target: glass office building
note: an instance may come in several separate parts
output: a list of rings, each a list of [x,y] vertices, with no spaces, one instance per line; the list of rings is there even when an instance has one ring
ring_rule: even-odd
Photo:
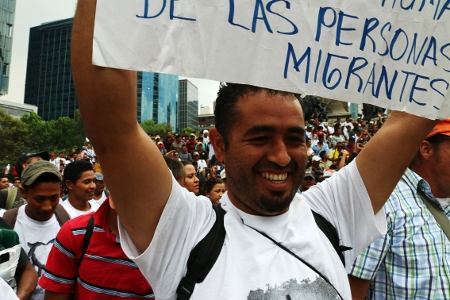
[[[25,92],[25,103],[38,106],[38,113],[43,120],[52,120],[64,116],[73,118],[78,107],[71,71],[70,54],[71,31],[73,18],[47,23],[30,29],[30,34],[27,69]],[[142,122],[150,119],[157,123],[170,123],[175,129],[177,121],[178,76],[145,72],[138,72],[138,98],[137,121]]]
[[[164,123],[171,124],[173,129],[176,129],[177,119],[178,87],[178,76],[167,74],[144,72],[138,72],[138,101],[137,116],[138,122],[143,122],[147,120],[152,120],[156,123]]]
[[[73,118],[78,107],[76,99],[71,71],[70,54],[70,43],[73,18],[47,23],[30,29],[27,69],[25,87],[25,103],[38,106],[38,113],[44,121],[56,119],[62,116],[66,116]]]
[[[11,60],[12,42],[13,31],[15,14],[16,0],[2,0],[0,3],[0,95],[5,95],[8,93],[9,77]]]
[[[190,127],[197,131],[198,129],[198,88],[187,79],[179,80],[179,91],[178,114],[178,121],[177,132],[181,133],[185,128]]]

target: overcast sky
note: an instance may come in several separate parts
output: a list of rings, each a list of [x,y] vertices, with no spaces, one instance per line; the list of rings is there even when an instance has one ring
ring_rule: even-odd
[[[47,22],[73,17],[77,0],[47,0],[43,1],[29,0],[17,0],[15,20],[13,36],[12,63],[11,61],[9,89],[8,95],[2,97],[2,99],[14,102],[23,103],[28,49],[29,29]],[[218,82],[196,79],[188,79],[199,88],[199,99],[200,105],[208,106],[212,107],[217,94],[218,86]]]

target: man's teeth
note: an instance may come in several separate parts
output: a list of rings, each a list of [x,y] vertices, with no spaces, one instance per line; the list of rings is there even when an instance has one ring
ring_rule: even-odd
[[[273,181],[285,181],[287,177],[287,173],[280,174],[276,174],[264,172],[262,173],[261,173],[264,178]]]

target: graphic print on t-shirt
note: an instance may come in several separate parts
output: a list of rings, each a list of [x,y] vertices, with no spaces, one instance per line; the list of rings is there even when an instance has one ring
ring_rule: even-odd
[[[291,279],[283,283],[279,286],[272,286],[269,284],[266,285],[266,290],[259,288],[256,290],[250,292],[247,298],[249,300],[312,300],[335,299],[341,299],[333,287],[320,277],[317,277],[313,282],[309,279],[305,279],[298,283],[296,279]]]
[[[36,268],[37,268],[38,276],[40,278],[45,267],[45,263],[42,263],[38,258],[39,256],[42,257],[42,253],[40,256],[36,253],[40,251],[47,254],[48,256],[49,250],[47,249],[42,249],[48,246],[50,246],[51,247],[55,240],[55,238],[52,239],[46,243],[40,242],[38,241],[34,243],[29,243],[28,241],[28,247],[30,248],[28,252],[28,256],[32,265]]]

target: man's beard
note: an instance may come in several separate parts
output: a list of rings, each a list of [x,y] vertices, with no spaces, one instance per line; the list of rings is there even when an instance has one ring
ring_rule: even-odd
[[[249,208],[254,211],[263,215],[278,215],[284,213],[289,207],[297,191],[297,188],[292,188],[288,195],[285,195],[285,192],[278,192],[272,191],[270,196],[262,194],[256,193],[250,188],[239,183],[233,187],[233,183],[229,185],[229,189],[235,198],[245,206]]]

